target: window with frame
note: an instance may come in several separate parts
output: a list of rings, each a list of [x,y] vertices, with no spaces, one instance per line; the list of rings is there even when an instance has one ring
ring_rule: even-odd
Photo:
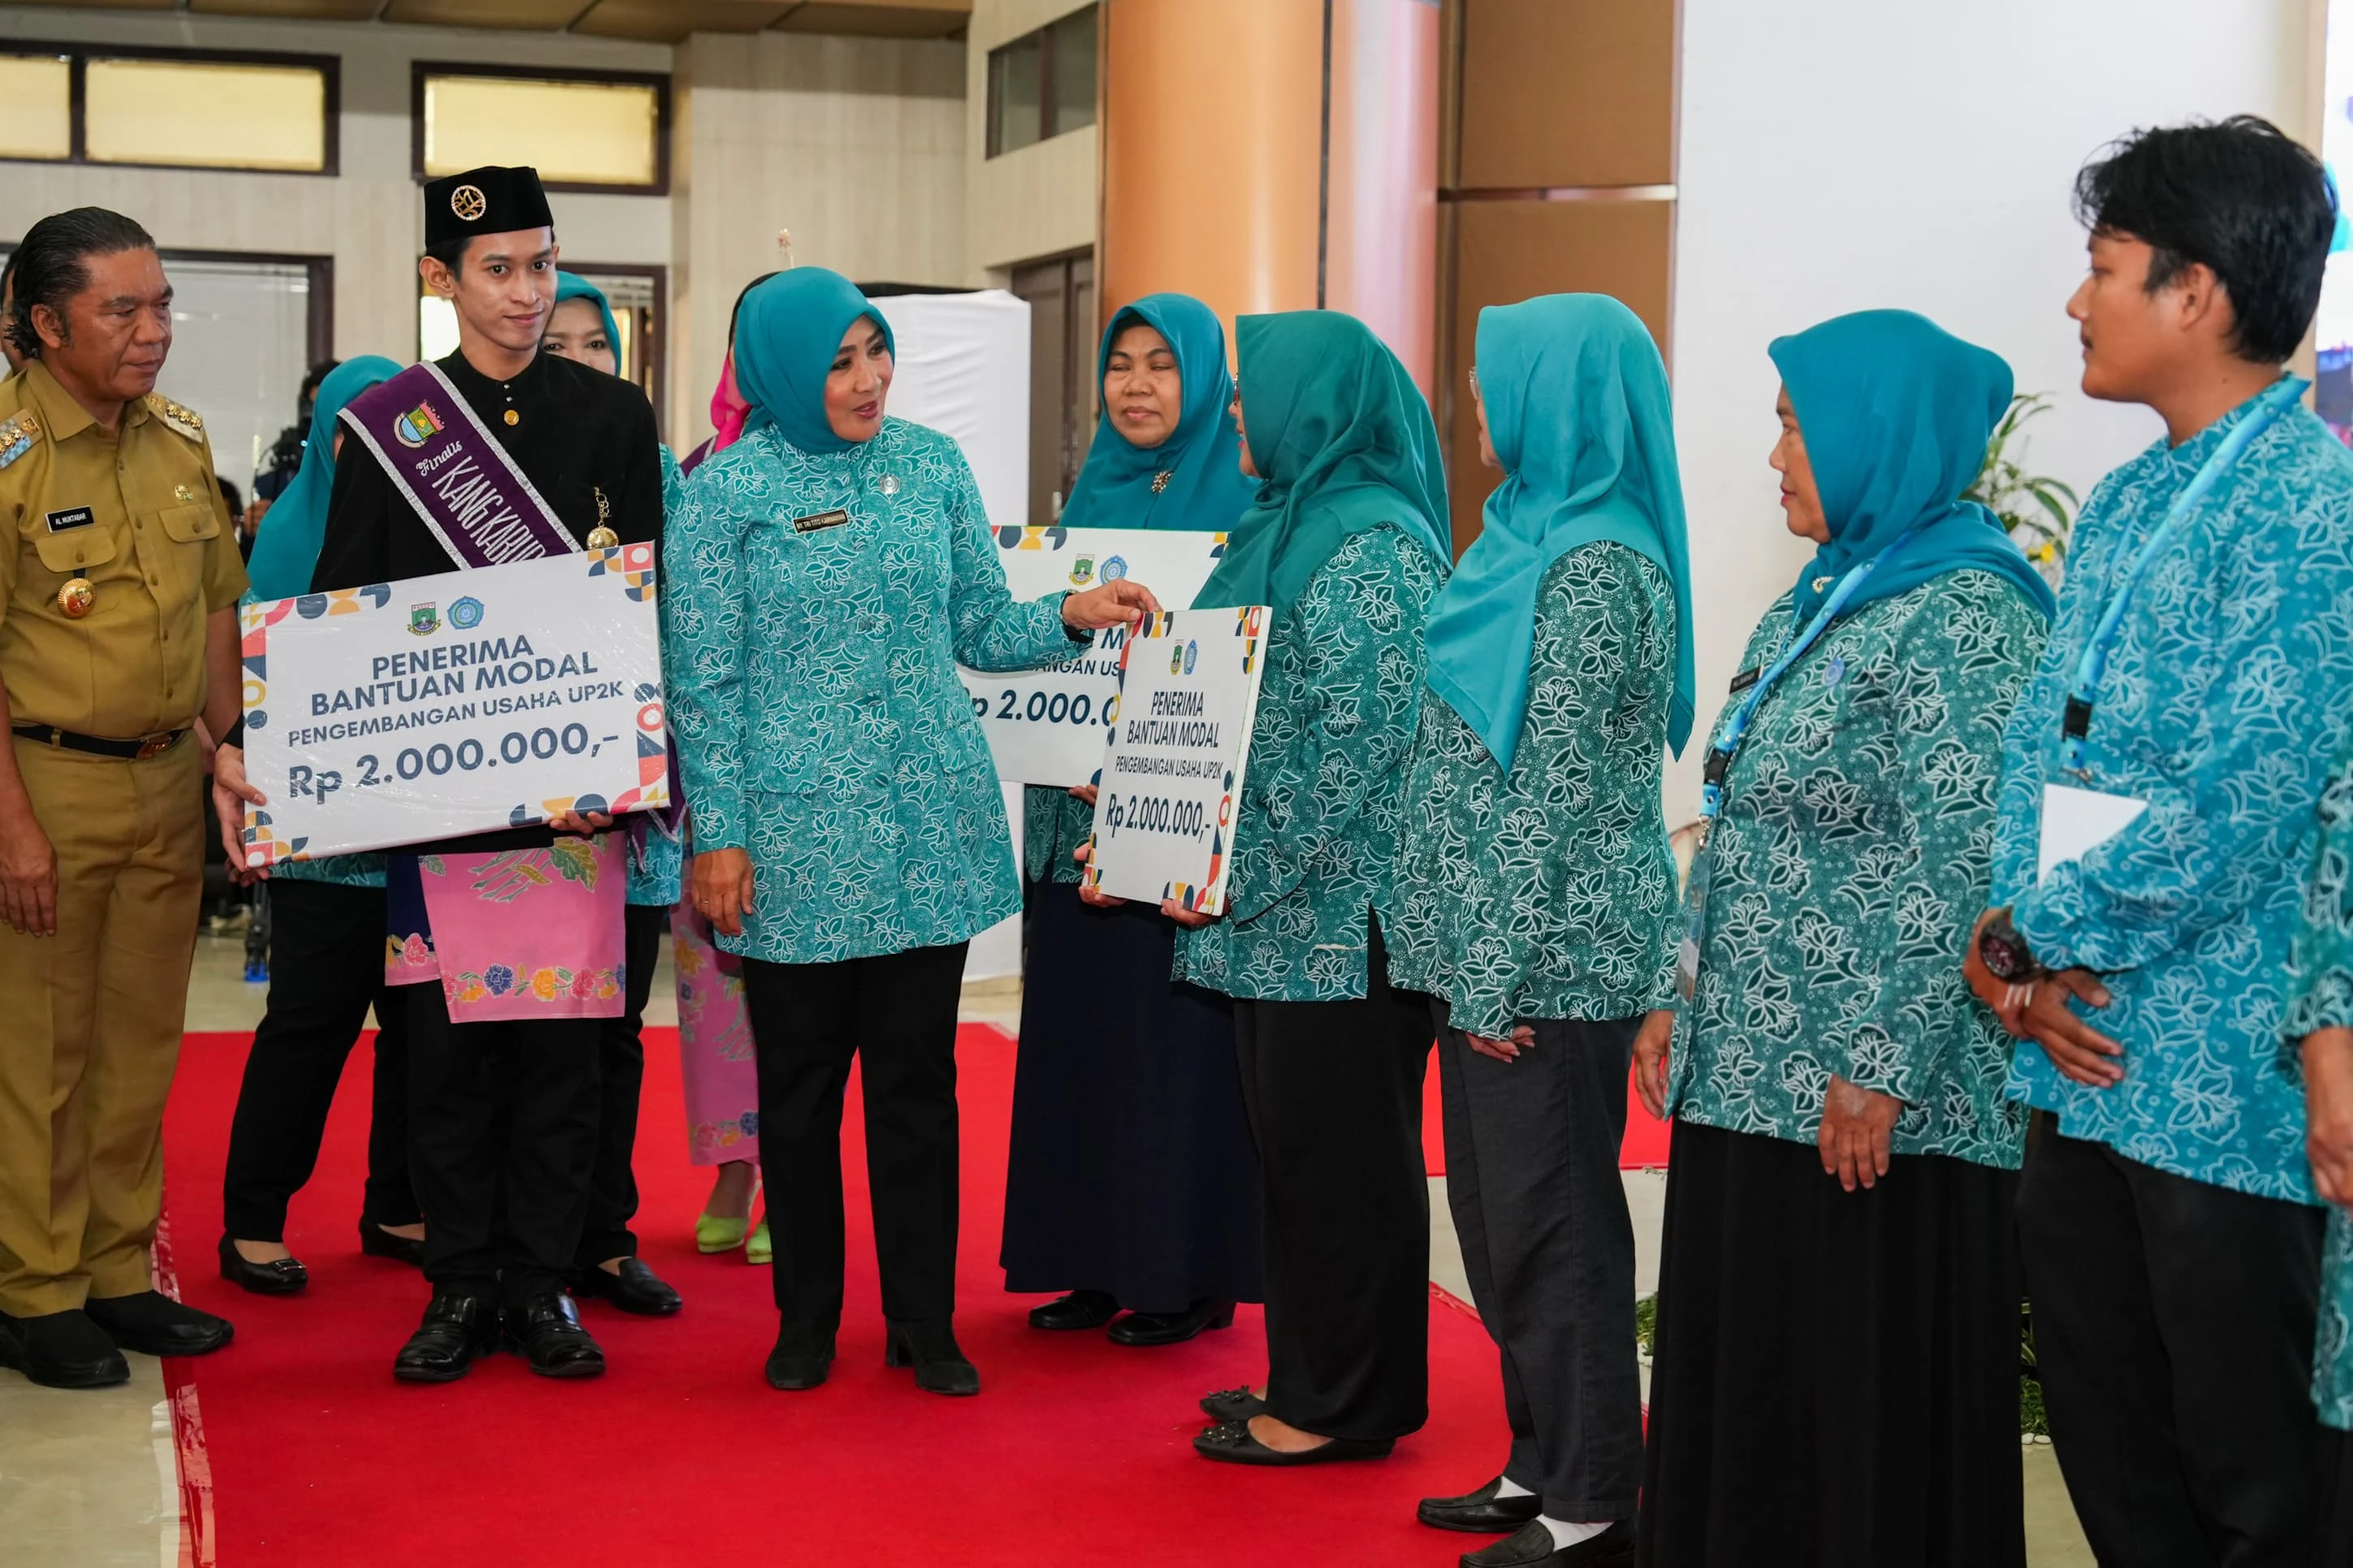
[[[338,173],[339,60],[333,57],[162,48],[12,43],[0,51],[0,159],[326,174]]]
[[[1097,6],[1090,5],[990,51],[987,59],[987,157],[994,158],[1096,122]]]
[[[670,78],[657,74],[539,69],[522,71],[417,61],[413,80],[415,175],[421,181],[487,164],[530,164],[549,189],[649,195],[667,195],[669,177]]]

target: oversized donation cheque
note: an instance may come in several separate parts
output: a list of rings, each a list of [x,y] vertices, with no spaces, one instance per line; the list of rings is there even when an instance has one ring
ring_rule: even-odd
[[[1234,831],[1241,800],[1249,744],[1262,677],[1268,610],[1265,606],[1169,611],[1152,617],[1125,641],[1122,678],[1104,752],[1086,886],[1114,896],[1155,903],[1169,898],[1198,914],[1223,913]]]
[[[1006,674],[959,669],[1004,783],[1071,787],[1094,781],[1118,685],[1124,627],[1103,630],[1082,655],[1043,669]],[[1219,531],[1007,526],[994,531],[1009,590],[1016,600],[1032,600],[1058,591],[1079,591],[1125,577],[1150,587],[1164,605],[1189,605],[1223,555],[1227,535]]]
[[[623,812],[666,807],[669,795],[652,544],[636,543],[247,605],[241,615],[247,773],[269,805],[247,808],[247,863],[256,867],[532,825],[566,810]]]

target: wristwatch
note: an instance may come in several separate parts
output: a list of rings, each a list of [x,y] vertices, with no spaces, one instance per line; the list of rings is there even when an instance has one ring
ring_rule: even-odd
[[[2027,942],[2014,924],[2009,909],[1998,910],[1980,931],[1978,942],[1978,955],[1989,973],[2004,983],[2017,984],[2037,978],[2043,973],[2042,965],[2035,960]]]

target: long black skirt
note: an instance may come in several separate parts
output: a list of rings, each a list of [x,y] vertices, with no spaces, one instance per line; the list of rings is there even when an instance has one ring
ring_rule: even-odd
[[[2320,1429],[2318,1469],[2313,1536],[2315,1568],[2341,1568],[2353,1562],[2353,1433],[2324,1426]]]
[[[1175,1313],[1201,1297],[1258,1301],[1262,1293],[1259,1167],[1241,1095],[1230,1004],[1224,996],[1170,980],[1175,927],[1155,910],[1131,904],[1105,910],[1082,904],[1072,884],[1031,886],[1029,945],[1014,1094],[1001,1262],[1012,1292],[1103,1290],[1133,1310]]]
[[[1874,1189],[1849,1194],[1823,1172],[1814,1145],[1677,1122],[1671,1149],[1639,1557],[1646,1568],[1761,1568],[1844,1563],[1873,1568],[2024,1568],[2019,1408],[2020,1278],[2012,1216],[2017,1174],[1938,1156],[1897,1156]]]

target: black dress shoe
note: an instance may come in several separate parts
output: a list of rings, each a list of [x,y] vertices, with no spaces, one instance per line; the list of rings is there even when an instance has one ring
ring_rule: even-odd
[[[1541,1511],[1541,1498],[1531,1493],[1504,1498],[1497,1497],[1502,1477],[1473,1491],[1461,1496],[1421,1500],[1416,1513],[1419,1522],[1432,1527],[1463,1531],[1502,1534],[1514,1531],[1535,1520]]]
[[[547,1377],[577,1378],[598,1376],[607,1369],[602,1349],[580,1323],[576,1306],[568,1293],[550,1291],[529,1297],[505,1313],[505,1330],[510,1342],[524,1356],[533,1372]]]
[[[16,1318],[0,1312],[0,1364],[21,1372],[34,1384],[55,1388],[81,1389],[117,1385],[128,1382],[129,1364],[112,1341],[82,1310]]]
[[[1182,1312],[1167,1314],[1130,1312],[1107,1330],[1107,1338],[1115,1343],[1137,1347],[1154,1347],[1185,1342],[1207,1329],[1224,1329],[1231,1325],[1235,1310],[1234,1301],[1204,1298],[1197,1300]]]
[[[222,1278],[250,1292],[264,1295],[288,1295],[301,1292],[308,1284],[307,1271],[301,1262],[290,1257],[260,1264],[245,1259],[237,1250],[234,1239],[224,1235],[217,1247]]]
[[[1082,1331],[1102,1328],[1121,1312],[1116,1299],[1104,1291],[1077,1290],[1030,1310],[1028,1322],[1034,1329],[1051,1331]]]
[[[364,1255],[399,1262],[421,1268],[423,1264],[422,1242],[418,1239],[389,1234],[375,1221],[363,1217],[359,1224],[361,1249]]]
[[[678,1292],[658,1278],[643,1261],[633,1256],[621,1258],[617,1274],[595,1266],[582,1271],[573,1283],[573,1295],[606,1300],[621,1310],[637,1315],[659,1317],[678,1314],[683,1304]]]
[[[120,1297],[90,1299],[84,1307],[90,1319],[121,1349],[159,1356],[188,1356],[207,1353],[230,1343],[235,1331],[228,1321],[170,1299],[153,1289]]]
[[[916,1386],[928,1392],[949,1395],[974,1395],[980,1392],[980,1378],[976,1368],[964,1355],[954,1338],[952,1319],[887,1321],[886,1365],[893,1368],[913,1365]]]
[[[1194,1439],[1195,1451],[1206,1458],[1224,1462],[1282,1468],[1342,1461],[1385,1458],[1392,1452],[1394,1439],[1372,1441],[1334,1438],[1316,1447],[1295,1452],[1284,1452],[1265,1447],[1251,1434],[1246,1422],[1223,1423],[1207,1429]]]
[[[835,1355],[836,1325],[830,1322],[782,1321],[777,1340],[765,1364],[765,1376],[771,1386],[783,1391],[811,1390],[826,1382]]]
[[[1461,1568],[1630,1568],[1636,1561],[1636,1526],[1632,1520],[1620,1520],[1600,1534],[1572,1545],[1556,1548],[1550,1531],[1541,1521],[1533,1521],[1507,1539],[1461,1556]]]
[[[1266,1411],[1265,1402],[1246,1386],[1213,1392],[1198,1401],[1200,1410],[1220,1424],[1245,1423]]]
[[[491,1296],[466,1293],[437,1293],[427,1307],[421,1324],[396,1355],[393,1374],[401,1381],[446,1384],[464,1376],[476,1359],[496,1351],[501,1325],[500,1304]]]

